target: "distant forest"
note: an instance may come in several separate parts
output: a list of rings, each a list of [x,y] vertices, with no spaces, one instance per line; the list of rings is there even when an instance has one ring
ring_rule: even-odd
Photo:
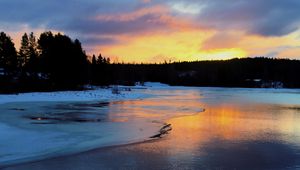
[[[135,64],[111,63],[110,59],[104,57],[100,54],[89,57],[82,48],[81,44],[79,40],[73,40],[69,37],[59,33],[45,32],[37,39],[33,33],[28,34],[26,33],[22,36],[20,49],[16,49],[10,37],[6,33],[0,32],[0,93],[9,93],[35,91],[70,90],[77,89],[81,89],[87,84],[105,86],[113,84],[133,85],[137,82],[144,82],[148,81],[165,83],[171,85],[198,86],[229,87],[249,87],[300,88],[300,60],[279,59],[275,59],[260,57],[213,61],[178,62],[158,64]]]

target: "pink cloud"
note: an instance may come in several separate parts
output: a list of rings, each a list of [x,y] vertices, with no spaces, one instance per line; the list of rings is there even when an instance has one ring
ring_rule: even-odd
[[[111,15],[100,15],[95,17],[94,19],[100,21],[132,21],[137,19],[146,15],[155,15],[159,16],[160,15],[164,15],[168,13],[168,8],[164,7],[165,6],[157,5],[159,6],[155,6],[146,8],[142,8],[132,12],[126,13],[122,13]]]

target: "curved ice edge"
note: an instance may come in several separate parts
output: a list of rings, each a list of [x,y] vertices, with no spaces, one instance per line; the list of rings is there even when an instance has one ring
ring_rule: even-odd
[[[157,131],[157,133],[151,136],[141,139],[134,140],[130,141],[120,141],[113,144],[104,144],[100,146],[91,148],[89,149],[86,148],[81,150],[71,151],[57,154],[56,152],[49,154],[44,154],[30,157],[24,158],[8,161],[0,162],[0,169],[10,167],[12,167],[24,164],[28,164],[45,160],[54,159],[56,158],[69,156],[87,153],[87,152],[91,152],[107,148],[119,147],[144,143],[158,140],[165,136],[169,134],[169,133],[172,129],[172,125],[168,123],[159,121],[152,122],[162,124],[161,128]],[[191,116],[199,114],[206,111],[205,110],[204,108],[202,109],[196,113],[187,115],[175,116],[168,118],[168,120],[180,117]]]
[[[164,126],[161,127],[157,134],[156,134],[152,136],[149,137],[152,139],[158,139],[163,137],[171,132],[173,128],[172,129],[172,124],[168,123],[164,123]],[[178,118],[180,117],[191,116],[196,115],[200,113],[205,112],[205,110],[203,107],[202,109],[193,114],[189,114],[185,115],[174,116],[171,118],[170,119]]]
[[[169,134],[169,133],[172,129],[172,125],[167,123],[165,123],[163,127],[159,130],[158,134],[151,136],[150,138],[154,139],[157,138],[161,138],[165,135]]]
[[[12,167],[24,164],[28,164],[45,160],[54,159],[56,158],[69,156],[91,152],[96,151],[100,149],[110,148],[138,144],[153,141],[158,139],[156,139],[148,137],[144,137],[146,138],[127,141],[121,141],[110,144],[104,144],[100,146],[88,148],[85,148],[80,150],[63,152],[58,152],[60,153],[55,152],[33,156],[25,158],[18,159],[0,162],[0,169],[5,168]]]
[[[80,150],[68,151],[64,153],[65,152],[58,152],[60,153],[55,152],[33,156],[30,157],[11,160],[0,162],[0,169],[6,167],[15,166],[17,165],[30,163],[35,162],[39,162],[39,161],[61,157],[89,152],[95,150],[111,147],[116,147],[130,145],[147,142],[156,140],[161,138],[167,135],[172,129],[172,125],[168,123],[165,122],[167,121],[154,121],[151,123],[154,123],[161,124],[161,128],[158,129],[152,136],[150,135],[147,137],[144,136],[143,138],[129,141],[119,141],[114,143],[108,144],[104,144],[94,147],[96,146],[89,148],[83,148]],[[197,112],[193,114],[174,116],[167,118],[167,120],[173,119],[175,118],[189,116],[196,115],[200,113],[205,111],[205,109],[202,109]]]
[[[56,158],[69,156],[95,151],[101,149],[109,148],[118,147],[137,144],[156,140],[158,139],[151,138],[149,137],[162,129],[158,127],[166,126],[166,123],[160,120],[156,120],[158,121],[152,121],[152,123],[157,124],[158,124],[157,132],[155,129],[152,132],[134,140],[123,140],[116,141],[112,143],[103,144],[96,146],[87,147],[76,150],[67,150],[63,152],[57,151],[55,151],[51,153],[44,153],[38,154],[24,158],[20,158],[9,160],[8,160],[1,162],[0,160],[0,169],[5,168],[12,167],[25,164],[28,164],[45,160],[54,159]]]
[[[153,135],[149,135],[148,137],[142,137],[144,138],[128,141],[119,141],[114,143],[108,144],[103,144],[100,146],[96,146],[89,148],[83,148],[79,150],[75,150],[71,151],[69,150],[65,152],[55,152],[38,155],[25,158],[15,159],[16,160],[11,160],[0,162],[0,169],[7,167],[11,167],[23,164],[26,164],[51,159],[79,154],[85,153],[86,152],[90,152],[101,149],[113,147],[118,147],[122,146],[131,145],[147,142],[157,140],[167,135],[172,129],[172,128],[171,124],[165,123],[167,122],[163,120],[161,121],[157,121],[152,123],[158,123],[162,125],[160,129]],[[173,116],[167,118],[164,120],[168,120],[180,117],[191,116],[196,115],[205,111],[205,110],[206,109],[202,108],[193,114],[189,114]],[[139,100],[137,99],[128,99],[131,100]],[[116,101],[123,101],[119,99],[119,100],[114,100]],[[112,102],[114,102],[114,101],[113,99]]]

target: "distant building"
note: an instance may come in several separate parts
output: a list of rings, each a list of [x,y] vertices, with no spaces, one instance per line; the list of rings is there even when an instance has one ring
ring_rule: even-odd
[[[264,88],[282,88],[284,87],[284,83],[280,81],[267,80],[259,79],[246,79],[245,81],[248,87]]]

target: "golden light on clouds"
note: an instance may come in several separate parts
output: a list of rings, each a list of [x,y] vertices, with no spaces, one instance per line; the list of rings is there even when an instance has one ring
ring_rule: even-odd
[[[155,24],[166,24],[169,30],[148,30],[144,32],[134,34],[111,36],[119,43],[104,45],[100,45],[95,48],[96,53],[99,51],[106,56],[111,57],[112,61],[131,63],[158,63],[168,61],[188,61],[211,60],[221,60],[235,58],[262,56],[271,57],[281,57],[286,56],[292,58],[291,56],[298,56],[299,49],[295,48],[300,36],[300,32],[296,32],[283,36],[264,36],[253,34],[249,34],[242,30],[219,30],[211,28],[207,28],[195,23],[192,17],[185,17],[179,16],[175,17],[168,14],[171,9],[166,8],[162,6],[155,6],[123,15],[103,16],[96,18],[102,20],[125,21],[133,20],[147,14],[159,13],[159,18],[147,21]],[[179,4],[175,9],[180,8],[190,8]]]
[[[27,21],[13,23],[10,25],[2,24],[6,31],[13,39],[18,50],[20,46],[21,37],[26,31],[27,33],[34,32],[37,38],[41,32],[48,31],[65,33],[74,39],[76,38],[80,40],[84,48],[89,56],[100,53],[106,57],[110,57],[112,61],[136,63],[156,63],[168,61],[180,61],[213,60],[261,56],[270,57],[300,59],[300,30],[293,28],[298,24],[298,20],[283,20],[289,23],[278,25],[277,16],[269,16],[268,9],[252,8],[263,13],[267,12],[265,16],[257,16],[252,10],[247,10],[250,2],[246,1],[236,6],[239,10],[232,10],[230,3],[217,2],[215,3],[179,1],[169,1],[157,3],[151,0],[141,0],[139,4],[134,5],[130,5],[124,2],[109,2],[111,8],[99,6],[96,11],[86,10],[91,8],[83,8],[79,16],[75,15],[69,16],[68,20],[57,21],[52,19],[52,15],[46,23],[44,19],[37,20],[35,24]],[[285,13],[287,9],[283,8],[281,12],[289,17],[290,13]],[[264,4],[267,2],[261,1],[257,5]],[[260,22],[263,17],[265,22]],[[97,6],[97,3],[91,7]],[[78,14],[77,10],[74,14]]]
[[[213,31],[208,31],[188,30],[190,31],[178,32],[174,32],[167,34],[166,33],[160,34],[159,33],[153,34],[147,34],[142,36],[124,37],[120,38],[122,43],[99,47],[101,52],[106,55],[112,57],[117,57],[118,62],[132,62],[141,63],[139,62],[148,63],[170,61],[189,61],[202,60],[223,59],[227,59],[233,56],[238,57],[243,57],[247,56],[247,52],[239,48],[228,48],[204,50],[201,47],[201,45],[205,40],[213,35]]]
[[[201,53],[201,48],[200,44],[205,38],[209,36],[210,32],[189,31],[185,32],[174,32],[169,34],[165,33],[159,34],[161,33],[148,34],[140,36],[126,37],[128,36],[122,38],[122,43],[103,47],[100,49],[103,53],[109,56],[119,56],[119,59],[128,62],[162,62],[165,60],[184,60],[182,59],[192,60],[196,58],[196,55]]]
[[[299,41],[299,32],[280,37],[266,37],[255,35],[248,35],[241,32],[231,33],[227,33],[224,37],[216,35],[219,34],[223,34],[212,30],[199,30],[191,28],[184,31],[178,32],[145,34],[143,35],[127,36],[119,37],[120,43],[104,46],[99,46],[99,52],[100,51],[107,56],[118,58],[117,61],[122,62],[148,63],[170,61],[184,61],[207,60],[219,60],[235,58],[262,56],[270,57],[291,58],[294,56],[300,56],[300,48],[296,45]]]
[[[116,40],[118,43],[105,44],[101,44],[94,47],[87,54],[97,54],[102,53],[103,56],[109,57],[114,61],[118,62],[135,63],[158,63],[168,61],[188,61],[211,60],[220,60],[234,58],[261,56],[273,57],[275,56],[266,56],[273,53],[276,57],[297,59],[300,54],[300,41],[300,32],[295,32],[286,36],[278,37],[267,37],[255,35],[248,35],[242,32],[219,32],[215,30],[193,28],[193,25],[189,25],[187,21],[177,22],[177,25],[173,25],[172,19],[165,19],[167,23],[177,29],[169,32],[165,31],[158,31],[127,35],[110,35],[100,36],[103,38],[110,38]],[[18,50],[21,38],[24,32],[30,32],[30,28],[24,26],[21,32],[8,32],[12,37]],[[44,29],[36,29],[35,31],[37,38]],[[129,19],[134,16],[133,14],[131,15],[120,19]],[[54,34],[60,31],[53,31]],[[161,18],[165,18],[168,16],[164,16]]]

